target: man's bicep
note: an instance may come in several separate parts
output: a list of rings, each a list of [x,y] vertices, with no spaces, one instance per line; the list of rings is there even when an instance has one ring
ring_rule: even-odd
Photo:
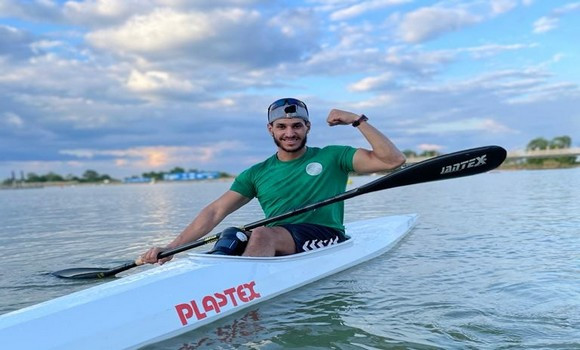
[[[367,174],[382,171],[390,170],[392,167],[382,161],[371,151],[363,148],[358,148],[353,157],[353,166],[356,173],[363,174]]]

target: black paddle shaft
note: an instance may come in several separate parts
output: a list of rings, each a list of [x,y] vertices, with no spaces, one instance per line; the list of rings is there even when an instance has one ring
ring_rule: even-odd
[[[334,203],[355,197],[363,194],[391,188],[427,182],[443,180],[473,175],[483,173],[494,169],[503,163],[507,155],[506,150],[498,146],[485,146],[439,156],[407,166],[359,187],[319,202],[313,203],[286,213],[256,221],[242,227],[242,229],[249,230],[269,224],[290,217]],[[112,276],[140,265],[139,261],[135,261],[109,269],[93,268],[68,269],[52,273],[56,276],[64,278],[100,278]],[[220,233],[168,250],[158,253],[158,259],[162,259],[187,250],[215,241],[220,237]]]

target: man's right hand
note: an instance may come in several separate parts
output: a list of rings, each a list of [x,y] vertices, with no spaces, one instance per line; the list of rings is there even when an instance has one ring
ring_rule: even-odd
[[[151,248],[145,253],[140,257],[140,261],[143,263],[153,264],[158,263],[161,265],[169,261],[174,257],[170,256],[162,259],[157,259],[158,254],[168,249],[169,248],[154,247],[152,248]]]
[[[350,125],[361,116],[351,112],[337,109],[332,109],[329,113],[327,118],[327,122],[329,126],[344,125]]]

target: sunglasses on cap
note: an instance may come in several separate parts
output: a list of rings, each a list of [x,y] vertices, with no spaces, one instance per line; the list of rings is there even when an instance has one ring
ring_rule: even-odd
[[[283,118],[301,118],[308,122],[309,115],[308,109],[305,103],[299,100],[292,98],[284,98],[274,101],[268,108],[268,122],[271,123],[278,119]]]
[[[270,112],[277,108],[287,105],[297,105],[302,107],[307,110],[307,107],[305,103],[297,99],[291,98],[283,98],[273,102],[268,108],[268,112]]]

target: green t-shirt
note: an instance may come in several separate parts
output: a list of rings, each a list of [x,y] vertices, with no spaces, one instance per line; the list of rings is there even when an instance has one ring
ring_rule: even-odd
[[[303,206],[327,199],[345,191],[349,172],[354,171],[353,164],[353,159],[356,149],[348,146],[328,146],[323,148],[308,147],[306,153],[300,158],[285,162],[278,159],[276,154],[264,161],[255,165],[244,171],[236,178],[230,189],[248,198],[257,198],[267,218],[282,214]],[[313,223],[343,230],[344,206],[343,202],[338,202],[275,222],[268,226],[278,225],[284,223]]]

